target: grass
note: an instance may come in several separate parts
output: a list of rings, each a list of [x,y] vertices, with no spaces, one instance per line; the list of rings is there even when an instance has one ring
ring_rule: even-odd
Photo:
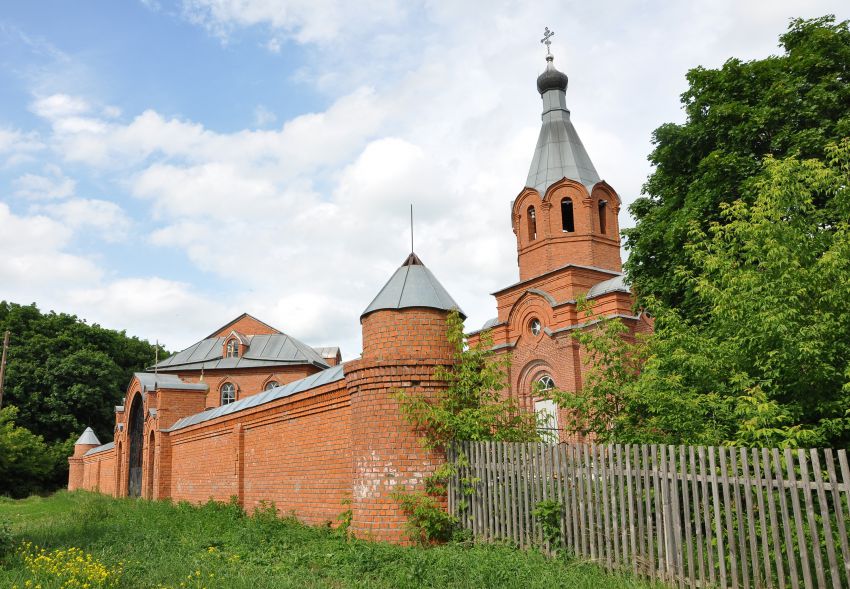
[[[87,581],[90,587],[147,588],[173,587],[254,589],[300,587],[326,587],[337,588],[474,587],[644,589],[651,586],[632,577],[605,572],[596,565],[564,559],[550,559],[535,551],[525,552],[508,546],[451,544],[429,548],[405,547],[345,539],[341,533],[325,528],[307,527],[290,518],[277,518],[268,509],[248,518],[237,506],[212,502],[201,506],[112,498],[84,492],[60,492],[48,498],[33,497],[22,500],[0,499],[0,531],[3,521],[10,522],[15,549],[0,558],[0,587],[84,588]],[[102,577],[88,579],[73,567],[89,567]]]

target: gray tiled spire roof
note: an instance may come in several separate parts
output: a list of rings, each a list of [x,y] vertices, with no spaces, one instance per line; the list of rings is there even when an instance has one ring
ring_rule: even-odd
[[[75,443],[75,445],[93,445],[97,446],[101,444],[91,427],[87,427],[82,434]]]
[[[601,181],[570,119],[570,112],[566,106],[567,76],[556,69],[552,62],[552,56],[547,56],[547,68],[538,79],[538,89],[541,93],[543,103],[542,126],[525,186],[536,189],[541,195],[554,183],[566,178],[578,181],[589,188]]]
[[[431,272],[421,261],[415,253],[411,253],[402,265],[393,275],[362,314],[361,317],[378,310],[418,307],[433,308],[447,310],[457,309],[465,319],[465,315],[454,300]]]

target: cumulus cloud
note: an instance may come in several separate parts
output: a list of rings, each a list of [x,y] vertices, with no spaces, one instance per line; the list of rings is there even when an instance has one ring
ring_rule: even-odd
[[[35,154],[46,147],[37,132],[23,132],[19,130],[6,127],[0,126],[0,160],[0,169],[7,168],[26,162],[31,161],[35,158]]]
[[[127,234],[132,225],[130,220],[120,206],[112,202],[103,200],[74,198],[48,207],[43,207],[39,209],[62,222],[64,226],[68,227],[75,231],[94,232],[101,238],[109,242],[121,241],[127,238]]]
[[[39,288],[41,294],[60,291],[70,283],[74,284],[80,281],[98,281],[102,272],[92,263],[83,257],[65,252],[72,236],[72,231],[61,223],[43,215],[15,215],[7,205],[0,202],[0,250],[4,253],[0,258],[0,282],[3,286],[3,298],[14,300],[27,300],[32,296],[33,288]]]
[[[4,254],[0,259],[0,299],[24,303],[35,302],[43,309],[72,313],[111,328],[128,330],[131,334],[162,341],[172,346],[186,346],[192,343],[192,338],[222,322],[222,318],[238,314],[240,306],[229,306],[212,297],[197,292],[188,284],[154,276],[122,279],[113,278],[96,263],[82,255],[72,253],[75,226],[86,226],[92,223],[115,225],[121,214],[114,209],[112,203],[71,199],[60,204],[59,220],[43,214],[14,214],[8,205],[0,202],[0,249]]]
[[[65,94],[54,94],[36,99],[31,106],[31,110],[37,115],[47,119],[54,119],[70,117],[83,114],[89,111],[90,105],[82,98]]]
[[[50,125],[50,137],[28,137],[35,144],[48,143],[56,158],[90,171],[130,198],[152,227],[141,238],[150,255],[183,256],[204,276],[195,284],[155,276],[111,278],[90,263],[88,286],[75,279],[62,301],[103,321],[184,345],[236,314],[247,310],[312,344],[339,344],[348,358],[359,353],[359,315],[404,257],[409,247],[408,203],[415,205],[416,250],[470,316],[468,325],[476,327],[496,312],[489,292],[516,280],[515,241],[510,225],[509,204],[523,186],[539,128],[540,99],[533,82],[544,65],[539,38],[543,13],[555,30],[556,65],[570,75],[569,103],[575,124],[600,174],[619,191],[626,205],[637,196],[647,173],[651,129],[681,117],[677,96],[685,89],[685,70],[699,63],[715,67],[730,56],[759,57],[773,49],[777,33],[785,28],[785,12],[744,8],[729,0],[711,4],[666,3],[652,10],[637,0],[614,0],[603,10],[592,4],[567,5],[553,1],[495,7],[481,2],[401,4],[391,0],[352,4],[329,0],[183,0],[184,16],[222,38],[255,26],[268,36],[265,49],[276,53],[286,41],[333,48],[319,68],[305,66],[298,80],[326,94],[328,105],[273,125],[273,108],[256,107],[255,128],[221,133],[202,121],[169,116],[155,105],[137,114],[97,109],[87,99],[67,93],[39,95],[30,109]],[[66,251],[74,231],[128,226],[126,215],[103,200],[71,198],[59,207],[18,222],[57,229],[50,252],[84,264]],[[17,189],[45,195],[64,194],[58,175],[23,175]],[[27,140],[26,133],[0,130],[0,154]],[[806,10],[826,13],[825,3]],[[620,225],[630,224],[624,209]]]
[[[332,0],[183,0],[183,13],[188,20],[204,27],[212,33],[224,39],[236,28],[248,26],[263,25],[275,31],[288,33],[297,41],[303,43],[329,43],[341,36],[346,37],[371,31],[377,27],[398,21],[402,13],[401,5],[395,0],[366,0],[356,3]]]
[[[19,177],[14,181],[15,195],[19,197],[35,200],[49,200],[66,198],[74,194],[76,184],[74,180],[64,175],[57,166],[49,164],[44,167],[44,175],[28,173]]]
[[[273,123],[277,120],[277,116],[273,112],[263,105],[257,105],[254,110],[254,124],[258,127],[265,127]]]
[[[67,296],[67,304],[73,308],[87,310],[103,324],[109,326],[118,326],[132,334],[139,334],[152,341],[157,340],[173,349],[179,349],[189,345],[231,316],[238,316],[239,310],[196,292],[191,285],[154,276],[115,280],[101,285],[76,288]]]

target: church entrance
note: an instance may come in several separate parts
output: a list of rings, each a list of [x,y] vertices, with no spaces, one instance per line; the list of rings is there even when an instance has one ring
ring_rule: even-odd
[[[143,442],[144,417],[143,404],[141,395],[136,395],[132,404],[129,417],[129,459],[128,496],[137,497],[141,496],[142,484]]]

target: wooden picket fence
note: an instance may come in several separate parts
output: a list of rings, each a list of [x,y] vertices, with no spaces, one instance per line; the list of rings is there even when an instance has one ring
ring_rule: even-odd
[[[850,588],[850,547],[847,540],[850,521],[850,472],[846,451],[644,445],[602,445],[482,442],[458,442],[449,452],[449,459],[459,466],[449,485],[449,508],[479,541],[509,541],[523,547],[537,546],[550,552],[561,549],[613,569],[625,570],[679,587],[758,588]],[[555,534],[543,522],[543,511],[533,512],[540,505],[556,512]]]

